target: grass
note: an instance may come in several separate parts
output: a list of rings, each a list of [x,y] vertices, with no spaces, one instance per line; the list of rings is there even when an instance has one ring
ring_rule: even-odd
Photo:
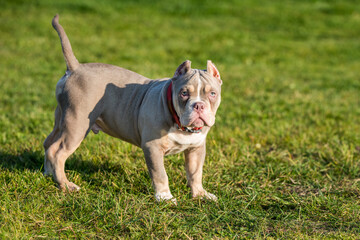
[[[360,64],[360,5],[355,1],[290,1],[245,0],[241,1],[122,1],[68,0],[60,1],[38,0],[34,1],[2,0],[0,17],[0,238],[9,239],[67,238],[94,239],[133,238],[176,239],[243,238],[326,239],[330,238],[351,239],[358,238],[360,231],[360,80],[359,74]],[[217,123],[208,136],[204,181],[205,187],[219,197],[218,203],[191,200],[186,184],[183,155],[173,155],[165,160],[173,195],[178,199],[178,206],[164,203],[156,204],[141,150],[126,143],[102,134],[90,134],[77,151],[68,159],[66,167],[69,179],[82,187],[80,192],[73,194],[60,193],[51,179],[42,176],[43,152],[42,143],[52,129],[56,82],[66,70],[58,38],[51,26],[51,19],[56,13],[60,13],[60,21],[70,38],[75,54],[80,62],[103,62],[121,66],[152,78],[170,77],[181,62],[189,58],[195,68],[205,68],[207,58],[217,65],[223,80],[222,102],[217,115]]]

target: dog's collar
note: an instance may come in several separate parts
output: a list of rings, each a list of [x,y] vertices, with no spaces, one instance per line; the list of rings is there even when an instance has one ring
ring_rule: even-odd
[[[184,131],[191,133],[200,133],[202,129],[202,127],[195,127],[191,128],[184,126],[181,125],[179,118],[174,108],[172,98],[172,81],[171,81],[168,87],[167,92],[167,102],[169,110],[172,115],[173,118],[177,125],[179,130]]]

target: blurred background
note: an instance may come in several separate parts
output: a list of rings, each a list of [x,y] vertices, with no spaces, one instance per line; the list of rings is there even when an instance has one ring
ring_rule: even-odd
[[[57,236],[57,232],[44,229],[56,229],[56,216],[51,214],[52,209],[65,209],[61,219],[64,227],[73,226],[62,231],[72,236],[89,230],[88,237],[100,226],[103,236],[112,232],[133,233],[138,225],[136,216],[154,223],[159,228],[143,227],[142,234],[159,233],[162,238],[160,227],[172,216],[178,217],[178,225],[168,227],[175,237],[184,237],[179,229],[183,229],[191,237],[226,237],[248,236],[292,237],[294,232],[301,236],[354,236],[359,233],[360,125],[360,40],[360,5],[358,1],[302,0],[238,0],[128,1],[64,0],[60,1],[42,0],[0,0],[0,186],[5,195],[0,199],[4,210],[22,208],[3,215],[2,235],[6,237],[17,231],[17,237],[42,236],[48,237]],[[197,229],[186,216],[191,209],[195,209],[194,220],[202,217],[202,207],[188,202],[182,155],[170,156],[167,165],[173,192],[186,207],[166,212],[164,219],[156,220],[137,212],[128,214],[119,209],[115,211],[111,203],[93,216],[91,206],[84,214],[77,208],[95,200],[99,195],[108,196],[112,191],[126,199],[143,197],[151,202],[151,187],[141,150],[128,144],[101,134],[97,135],[90,134],[79,149],[67,162],[67,172],[73,180],[88,190],[82,195],[63,198],[76,205],[68,205],[60,201],[52,181],[42,178],[43,142],[52,129],[56,104],[55,87],[66,68],[57,34],[50,24],[56,13],[71,42],[74,53],[80,62],[102,62],[120,66],[154,79],[172,76],[177,66],[187,59],[191,60],[193,68],[206,69],[206,60],[212,60],[219,70],[223,81],[221,106],[218,111],[216,123],[207,140],[208,153],[204,176],[205,185],[222,199],[218,206],[209,206],[205,212],[213,217],[203,219]],[[36,202],[30,203],[15,194],[33,188],[29,194]],[[50,205],[49,211],[33,213],[43,201]],[[128,217],[128,225],[123,225],[112,212]],[[148,204],[128,201],[137,208],[148,210]],[[115,226],[107,228],[102,219],[106,214]],[[48,191],[51,199],[43,199],[38,192]],[[75,218],[76,212],[85,218]]]

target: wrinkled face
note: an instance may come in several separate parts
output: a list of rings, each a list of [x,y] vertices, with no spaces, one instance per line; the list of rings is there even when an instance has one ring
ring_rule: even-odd
[[[195,127],[212,126],[215,122],[215,115],[221,100],[221,82],[220,78],[215,77],[214,73],[204,70],[190,69],[188,71],[180,72],[180,74],[173,78],[173,102],[175,110],[179,116],[181,125],[188,127]]]

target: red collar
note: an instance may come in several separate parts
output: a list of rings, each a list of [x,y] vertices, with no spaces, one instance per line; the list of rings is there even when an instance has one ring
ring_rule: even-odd
[[[174,108],[172,98],[172,80],[168,87],[167,92],[167,101],[169,110],[172,115],[173,119],[176,123],[178,125],[178,129],[182,131],[184,131],[192,133],[197,133],[201,132],[202,128],[203,127],[195,127],[191,128],[187,127],[181,125],[179,118]]]

